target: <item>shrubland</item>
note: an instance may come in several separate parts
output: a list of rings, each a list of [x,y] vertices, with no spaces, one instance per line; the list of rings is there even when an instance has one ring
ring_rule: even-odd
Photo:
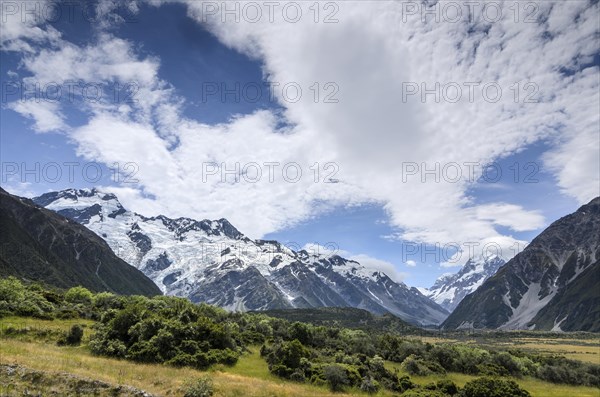
[[[20,316],[44,319],[82,319],[92,324],[85,338],[83,328],[76,324],[57,338],[57,344],[78,346],[82,342],[93,354],[138,362],[205,369],[215,365],[233,366],[251,346],[261,346],[260,353],[272,374],[289,381],[327,387],[333,391],[356,390],[371,394],[385,390],[407,396],[509,397],[530,395],[511,379],[525,377],[531,377],[555,383],[600,387],[600,366],[567,359],[559,355],[544,355],[512,349],[497,349],[460,343],[428,343],[387,332],[378,333],[332,326],[314,325],[302,322],[270,317],[260,313],[233,313],[205,304],[194,304],[183,298],[159,296],[151,298],[140,296],[120,296],[109,293],[94,294],[82,287],[75,287],[65,291],[45,287],[38,284],[25,284],[14,278],[0,279],[0,316]],[[410,376],[440,375],[448,372],[479,376],[460,388],[447,378],[427,384],[416,384]],[[200,395],[210,388],[206,382],[189,386]],[[389,362],[397,364],[401,371],[389,366]]]

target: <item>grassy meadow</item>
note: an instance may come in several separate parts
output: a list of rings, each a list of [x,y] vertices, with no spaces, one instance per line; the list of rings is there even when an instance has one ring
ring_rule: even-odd
[[[55,373],[67,373],[77,377],[96,380],[117,386],[122,385],[132,386],[157,396],[183,396],[186,382],[204,376],[209,376],[213,381],[216,396],[267,397],[369,395],[356,389],[349,389],[345,392],[331,393],[327,387],[298,383],[285,380],[270,373],[265,360],[259,356],[260,346],[252,346],[233,366],[215,365],[205,372],[186,367],[180,368],[157,364],[146,364],[92,355],[87,345],[93,322],[79,319],[59,320],[44,320],[16,317],[0,318],[0,365],[17,364],[30,369],[47,372],[50,377]],[[574,359],[598,363],[600,351],[600,343],[597,338],[579,339],[562,338],[546,340],[522,337],[514,340],[520,348],[548,354],[559,353]],[[600,397],[600,390],[592,387],[558,385],[532,378],[514,379],[534,397]],[[38,391],[44,395],[61,395],[61,384],[50,384],[37,376],[30,379],[13,380],[12,390]],[[59,334],[68,331],[73,324],[84,325],[83,345],[76,347],[57,346],[55,342]],[[458,373],[449,373],[444,375],[436,374],[428,376],[410,376],[415,383],[425,384],[442,379],[450,379],[460,386],[477,377]],[[486,339],[483,343],[505,349],[510,346],[507,340]],[[429,343],[452,342],[452,339],[421,337]],[[400,364],[386,361],[387,369],[402,371]],[[6,389],[8,380],[4,373],[0,373],[0,384]],[[374,395],[385,396],[399,395],[383,389]]]

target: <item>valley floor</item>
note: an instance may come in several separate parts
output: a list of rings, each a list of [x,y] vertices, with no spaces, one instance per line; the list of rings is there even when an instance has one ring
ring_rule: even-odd
[[[250,353],[243,355],[234,367],[216,366],[209,371],[199,371],[187,368],[177,368],[161,365],[148,365],[101,357],[93,356],[85,345],[78,347],[60,347],[51,341],[53,333],[68,330],[73,323],[87,323],[81,320],[62,320],[46,321],[13,317],[0,320],[0,396],[22,396],[24,390],[29,390],[29,395],[58,396],[74,393],[77,389],[81,396],[117,396],[121,397],[162,396],[183,396],[183,388],[187,381],[208,375],[213,379],[216,396],[262,397],[331,396],[368,395],[357,391],[346,393],[332,393],[325,388],[285,381],[270,374],[266,363],[259,355],[259,347],[252,348]],[[530,378],[515,380],[534,397],[598,397],[600,392],[597,388],[557,385]],[[547,344],[536,341],[542,349],[566,351],[598,362],[598,340],[591,347],[587,342],[562,340]],[[423,384],[448,377],[461,387],[474,376],[451,373],[444,376],[410,377],[414,382]],[[390,392],[380,391],[377,396],[392,396]],[[28,329],[21,335],[13,330]],[[396,363],[386,363],[391,368],[398,367]],[[13,329],[11,337],[6,336],[8,329]],[[91,331],[87,327],[86,336]],[[118,385],[126,385],[132,388],[123,387]]]
[[[434,344],[443,342],[447,343],[457,342],[477,345],[489,348],[501,348],[506,349],[517,348],[521,350],[544,354],[559,354],[564,356],[569,359],[592,363],[596,364],[600,364],[600,336],[594,338],[591,333],[584,336],[559,338],[541,337],[534,332],[529,332],[529,336],[510,337],[510,332],[506,332],[506,337],[502,338],[478,337],[457,339],[450,336],[445,338],[433,337],[416,337],[416,339]]]

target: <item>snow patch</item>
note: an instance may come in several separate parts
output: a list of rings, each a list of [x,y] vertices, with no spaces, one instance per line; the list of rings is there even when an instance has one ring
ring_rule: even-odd
[[[509,320],[499,328],[502,329],[530,329],[527,325],[543,307],[547,305],[554,295],[555,292],[553,291],[542,299],[539,298],[539,294],[541,290],[541,283],[531,283],[528,290],[522,297],[517,308],[513,309],[513,312]]]

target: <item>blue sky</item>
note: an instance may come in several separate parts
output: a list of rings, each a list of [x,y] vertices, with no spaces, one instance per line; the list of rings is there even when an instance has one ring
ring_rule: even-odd
[[[303,19],[293,24],[276,13],[273,21],[248,22],[242,13],[238,22],[207,12],[206,3],[189,1],[152,5],[134,2],[97,2],[100,19],[90,22],[76,8],[74,21],[65,18],[32,20],[18,10],[4,10],[0,74],[3,88],[0,126],[2,185],[14,193],[31,196],[63,188],[101,186],[115,191],[127,207],[145,215],[163,214],[196,218],[227,218],[250,237],[274,239],[300,247],[309,244],[337,246],[341,253],[390,272],[412,286],[430,286],[441,273],[456,271],[467,259],[466,252],[453,262],[434,247],[494,242],[508,259],[512,244],[525,244],[552,222],[600,194],[598,140],[598,2],[539,3],[538,21],[525,24],[507,13],[501,21],[491,23],[483,15],[471,20],[422,22],[420,15],[402,15],[401,2],[371,5],[367,2],[338,5],[337,23],[323,24],[326,10],[321,10],[318,23],[307,8]],[[472,102],[462,96],[457,104],[445,97],[405,95],[407,87],[461,86],[474,81],[501,87],[504,95],[496,102],[478,94]],[[101,85],[100,100],[91,103],[80,96],[53,101],[29,96],[21,98],[22,84],[56,85],[64,91],[71,80]],[[250,164],[258,165],[263,174],[259,183],[223,175],[224,168],[235,169]],[[494,164],[494,168],[468,181],[465,163]],[[294,163],[303,173],[297,182],[281,176],[281,167]],[[280,89],[288,84],[302,88],[302,97],[294,101]],[[449,164],[458,164],[463,179],[449,182]],[[131,104],[123,87],[115,98],[115,85],[138,88]],[[279,163],[273,183],[265,177],[271,162]],[[334,170],[337,183],[325,183],[324,176]],[[523,101],[533,91],[537,103]],[[421,172],[438,164],[434,175]],[[240,91],[221,95],[223,87]],[[262,87],[261,96],[255,99],[255,87]],[[275,87],[271,98],[266,84]]]

